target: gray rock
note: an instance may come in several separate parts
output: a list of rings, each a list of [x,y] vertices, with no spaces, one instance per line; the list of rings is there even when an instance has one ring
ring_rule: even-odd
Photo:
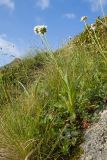
[[[81,145],[82,149],[83,147],[84,153],[80,159],[81,160],[107,160],[107,110],[106,110],[99,114],[101,115],[101,116],[98,122],[99,123],[94,124],[88,129],[87,130],[85,133],[85,142]]]

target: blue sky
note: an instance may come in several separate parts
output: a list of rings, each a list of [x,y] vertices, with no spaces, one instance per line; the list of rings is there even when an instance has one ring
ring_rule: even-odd
[[[1,55],[2,53],[6,53],[11,54],[16,57],[20,57],[20,56],[24,55],[27,50],[32,47],[36,47],[40,46],[40,40],[38,36],[34,34],[33,29],[35,25],[39,25],[44,24],[48,26],[48,30],[47,37],[52,47],[52,48],[56,48],[60,47],[63,43],[65,43],[69,36],[74,36],[82,31],[84,26],[82,22],[80,22],[80,18],[85,15],[88,16],[88,23],[93,23],[96,17],[98,16],[102,16],[102,14],[100,2],[102,2],[102,4],[105,14],[107,13],[107,0],[0,0],[0,21],[1,19],[0,26],[0,65],[2,65],[8,62],[14,58],[6,55],[2,56]]]

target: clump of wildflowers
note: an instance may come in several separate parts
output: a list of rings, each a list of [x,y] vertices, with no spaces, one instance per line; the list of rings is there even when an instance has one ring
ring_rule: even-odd
[[[44,35],[47,31],[47,26],[45,25],[38,25],[34,27],[34,32],[38,34]]]
[[[84,22],[89,18],[86,16],[82,16],[81,19],[81,21],[85,21]]]
[[[95,31],[96,29],[96,25],[95,24],[91,24],[91,29]]]

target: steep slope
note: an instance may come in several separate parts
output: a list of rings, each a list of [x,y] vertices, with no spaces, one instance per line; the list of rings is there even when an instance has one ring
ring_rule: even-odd
[[[96,25],[96,29],[94,32],[88,25],[83,33],[68,42],[68,44],[54,53],[44,53],[16,62],[4,67],[0,72],[0,104],[1,108],[0,129],[0,156],[6,160],[8,159],[15,160],[62,160],[60,159],[69,160],[75,160],[79,159],[83,151],[81,150],[80,145],[83,140],[83,133],[92,123],[98,119],[98,113],[106,107],[107,95],[107,49],[106,40],[107,42],[106,32],[105,19],[97,19]],[[100,29],[103,28],[103,31]]]

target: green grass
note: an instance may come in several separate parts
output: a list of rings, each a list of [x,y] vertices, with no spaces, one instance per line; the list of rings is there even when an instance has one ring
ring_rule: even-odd
[[[88,38],[89,32],[86,30],[78,36],[74,38],[74,40],[68,42],[68,44],[53,54],[49,53],[41,53],[34,57],[24,59],[17,64],[7,66],[0,71],[0,86],[1,90],[0,95],[0,107],[1,111],[0,126],[0,153],[5,159],[18,160],[71,160],[78,159],[80,155],[81,149],[78,148],[83,139],[83,130],[85,129],[83,122],[92,123],[97,117],[97,112],[104,109],[107,98],[107,64],[106,41],[106,35],[103,29],[104,34],[100,31],[99,26],[105,27],[99,23],[95,35],[102,40],[96,39],[93,35],[95,45],[93,45],[93,40]],[[103,47],[99,48],[98,40]]]
[[[0,86],[1,90],[0,103],[0,107],[1,107],[5,104],[9,102],[12,102],[12,99],[14,102],[14,99],[18,98],[21,94],[24,91],[22,86],[19,84],[21,83],[27,88],[31,87],[30,86],[35,80],[38,75],[38,70],[42,69],[44,64],[46,60],[45,52],[44,54],[39,53],[37,56],[33,57],[26,57],[25,59],[21,60],[16,60],[12,63],[9,65],[3,67],[0,71]]]

